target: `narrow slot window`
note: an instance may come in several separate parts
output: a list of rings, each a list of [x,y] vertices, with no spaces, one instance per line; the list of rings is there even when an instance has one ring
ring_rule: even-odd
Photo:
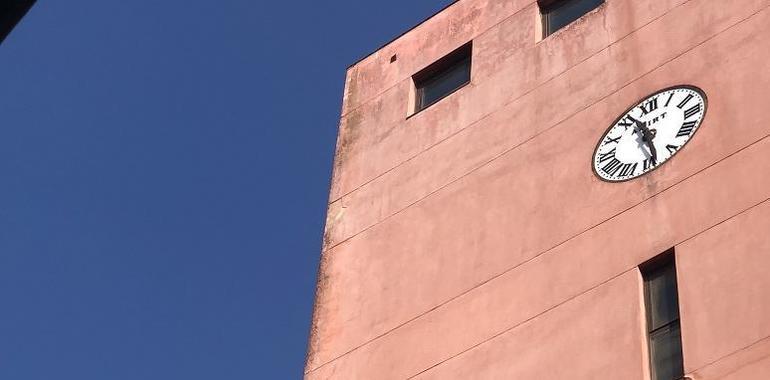
[[[651,374],[653,380],[674,380],[682,378],[684,374],[677,283],[674,253],[673,249],[639,267],[643,276]]]
[[[604,0],[540,0],[539,3],[542,16],[544,38],[576,20],[587,13],[596,8],[604,2]]]
[[[452,52],[419,72],[413,76],[413,80],[415,88],[415,105],[414,112],[417,112],[437,102],[470,82],[472,44],[469,43]]]

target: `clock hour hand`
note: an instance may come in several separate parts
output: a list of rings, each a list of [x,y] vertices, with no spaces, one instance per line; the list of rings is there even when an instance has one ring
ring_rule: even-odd
[[[653,139],[651,139],[647,141],[647,142],[650,149],[651,156],[653,165],[657,163],[657,156],[656,149],[652,140]]]
[[[657,156],[656,149],[654,145],[653,140],[656,134],[646,126],[646,123],[634,118],[630,115],[626,116],[636,124],[637,128],[642,132],[642,140],[646,142],[650,150],[651,155],[653,163],[657,162]]]

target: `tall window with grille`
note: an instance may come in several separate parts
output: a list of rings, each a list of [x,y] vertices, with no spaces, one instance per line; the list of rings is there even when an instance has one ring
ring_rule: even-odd
[[[674,250],[672,249],[639,267],[644,280],[644,288],[649,349],[652,380],[671,380],[682,379],[684,373],[678,295]]]

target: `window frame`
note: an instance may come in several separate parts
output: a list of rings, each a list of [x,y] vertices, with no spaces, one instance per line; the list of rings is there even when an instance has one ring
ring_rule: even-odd
[[[473,62],[472,55],[472,41],[469,41],[418,72],[412,76],[413,101],[411,103],[411,108],[408,116],[410,117],[435,104],[471,83]],[[429,102],[424,102],[424,92],[427,86],[435,83],[445,76],[453,72],[454,69],[467,64],[467,79],[441,95]]]
[[[550,29],[552,13],[556,10],[562,7],[571,1],[585,1],[583,0],[539,0],[538,4],[541,17],[542,40],[566,27],[579,19],[589,13],[605,4],[607,0],[600,0],[599,4],[567,23],[554,30],[548,30]]]
[[[658,363],[656,363],[653,351],[653,337],[658,338],[667,334],[671,334],[675,331],[678,337],[679,357],[680,362],[678,364],[682,371],[677,379],[684,378],[684,357],[681,326],[681,317],[679,303],[678,278],[676,266],[675,250],[673,248],[640,265],[639,269],[642,276],[645,312],[645,328],[648,350],[650,375],[652,380],[670,380],[668,379],[657,379]],[[650,281],[656,274],[670,269],[673,273],[673,292],[675,296],[676,304],[676,317],[653,328],[653,306],[652,293],[650,287]]]

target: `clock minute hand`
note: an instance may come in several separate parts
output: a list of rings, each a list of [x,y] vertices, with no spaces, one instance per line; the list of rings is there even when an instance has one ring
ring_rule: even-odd
[[[646,123],[634,118],[630,115],[628,115],[628,118],[633,121],[636,125],[642,132],[642,138],[647,144],[650,150],[651,155],[653,160],[653,163],[657,162],[657,156],[656,149],[653,142],[655,135],[646,125]]]
[[[650,136],[650,137],[647,141],[648,147],[650,148],[650,152],[652,157],[652,163],[654,166],[657,162],[657,156],[656,149],[652,140],[655,136],[653,134],[648,132]]]

